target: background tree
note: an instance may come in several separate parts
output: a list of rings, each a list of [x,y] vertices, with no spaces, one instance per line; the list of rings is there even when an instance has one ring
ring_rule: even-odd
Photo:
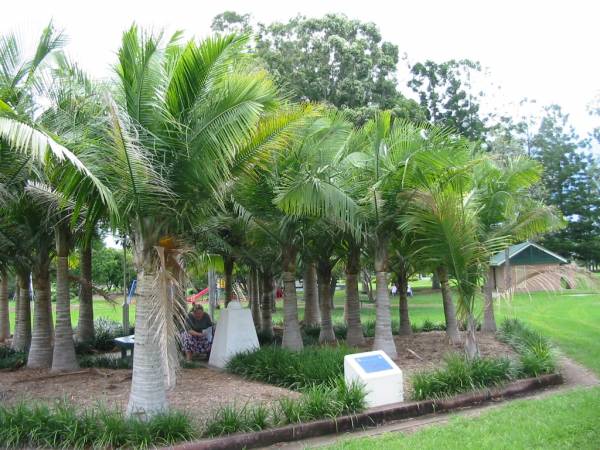
[[[484,140],[487,129],[486,119],[481,116],[480,105],[483,93],[474,91],[471,82],[471,75],[481,72],[481,64],[477,62],[466,59],[464,60],[451,60],[439,63],[429,60],[417,63],[410,68],[412,77],[407,84],[418,96],[421,107],[425,109],[427,118],[431,122],[437,125],[449,127],[457,131],[462,135],[472,140]]]

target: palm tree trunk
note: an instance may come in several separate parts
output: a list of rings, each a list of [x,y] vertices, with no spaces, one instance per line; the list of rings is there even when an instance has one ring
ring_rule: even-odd
[[[158,321],[151,320],[152,307],[151,298],[153,294],[155,277],[150,262],[143,259],[148,256],[140,253],[137,247],[138,257],[137,261],[141,261],[142,268],[138,267],[137,284],[135,297],[136,301],[136,318],[132,381],[127,411],[127,416],[135,416],[145,419],[168,409],[166,394],[165,378],[161,359],[167,357],[160,352],[158,342],[155,338],[158,334]]]
[[[438,276],[436,272],[435,271],[432,275],[431,282],[432,280],[432,290],[437,290],[441,289],[440,281]]]
[[[94,320],[93,305],[92,282],[92,251],[91,242],[87,241],[82,246],[80,250],[80,273],[84,283],[80,284],[79,303],[79,315],[77,329],[77,340],[84,342],[91,342],[94,338]]]
[[[234,258],[229,255],[223,255],[224,271],[224,292],[225,298],[224,300],[225,304],[226,308],[232,299],[233,288],[232,287],[232,280],[234,264]]]
[[[400,264],[402,266],[397,274],[397,287],[399,295],[399,313],[400,321],[399,334],[404,336],[413,334],[409,316],[408,299],[407,290],[408,292],[408,278],[405,270],[404,269],[404,264]]]
[[[32,340],[27,363],[27,368],[50,368],[52,364],[53,351],[50,324],[50,318],[48,314],[48,303],[50,303],[50,277],[49,270],[50,260],[47,248],[40,248],[39,251],[38,261],[34,268],[33,275],[33,283],[35,295],[34,324]]]
[[[273,276],[267,272],[262,272],[261,275],[262,298],[261,305],[261,332],[267,336],[273,336],[272,312],[273,292]]]
[[[363,279],[363,288],[367,294],[369,302],[373,304],[374,300],[373,291],[371,283],[371,272],[368,270],[363,268],[361,272]]]
[[[446,333],[448,338],[452,344],[456,345],[460,344],[461,341],[458,329],[458,325],[456,317],[455,307],[452,298],[448,277],[448,270],[443,266],[438,266],[437,271],[438,277],[440,281],[445,318],[446,326]]]
[[[476,328],[475,320],[472,312],[469,312],[467,319],[467,327],[465,343],[465,351],[468,359],[472,360],[479,357],[479,351],[477,343],[475,334]]]
[[[76,358],[74,344],[73,331],[70,312],[70,299],[68,270],[69,240],[70,234],[68,228],[63,224],[56,225],[56,248],[57,252],[56,261],[57,266],[56,273],[56,319],[55,336],[52,366],[52,371],[65,371],[76,370],[79,366]]]
[[[356,346],[364,344],[364,337],[360,314],[361,313],[358,283],[358,279],[360,271],[360,250],[357,245],[351,245],[349,250],[346,268],[346,306],[345,310],[348,330],[346,340],[348,345],[352,346]]]
[[[375,255],[376,289],[376,317],[375,336],[373,344],[373,350],[383,350],[390,358],[394,359],[398,356],[393,336],[391,319],[390,302],[388,288],[388,262],[387,241],[379,238],[376,244]]]
[[[0,342],[4,342],[6,340],[10,337],[9,306],[8,301],[8,276],[6,271],[0,271]]]
[[[250,268],[250,277],[252,281],[251,296],[251,311],[254,325],[256,329],[260,329],[261,324],[260,309],[260,282],[258,272],[255,268]]]
[[[497,330],[494,312],[493,295],[493,277],[492,268],[490,268],[487,275],[486,282],[484,286],[484,321],[482,327],[482,332],[491,333],[495,333]]]
[[[330,262],[327,260],[320,260],[317,265],[317,273],[320,309],[321,315],[321,325],[319,337],[319,342],[337,342],[333,328],[331,303],[330,294],[331,273],[332,269]]]
[[[295,281],[297,249],[292,245],[283,247],[283,271],[282,275],[283,281],[284,323],[282,347],[292,350],[299,351],[303,349],[303,344],[298,317],[297,299]]]
[[[320,315],[317,281],[317,276],[315,264],[311,262],[306,262],[305,264],[303,277],[304,297],[305,308],[304,311],[304,326],[318,326],[321,320]]]
[[[18,271],[17,276],[17,281],[19,285],[16,309],[15,330],[12,342],[12,348],[15,350],[28,352],[31,342],[31,331],[30,288],[29,284],[30,274],[26,271]]]

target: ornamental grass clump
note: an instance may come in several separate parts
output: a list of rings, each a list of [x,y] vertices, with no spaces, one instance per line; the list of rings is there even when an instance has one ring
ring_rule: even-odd
[[[412,379],[413,389],[413,400],[419,400],[450,396],[460,393],[492,386],[498,385],[514,378],[515,372],[508,358],[478,358],[471,360],[462,355],[452,354],[445,358],[445,367],[432,371],[428,371],[415,374]]]
[[[274,346],[267,346],[255,351],[242,353],[235,356],[230,360],[226,367],[228,371],[242,376],[246,378],[260,381],[294,390],[302,390],[314,385],[329,384],[334,380],[343,375],[343,361],[345,355],[354,352],[351,348],[345,346],[333,347],[309,347],[297,352]]]
[[[547,338],[537,331],[533,330],[517,319],[506,319],[501,325],[498,334],[498,338],[512,347],[519,355],[519,365],[518,370],[522,376],[532,377],[536,377],[543,374],[554,373],[556,370],[556,358],[551,344]]]
[[[170,412],[157,415],[145,421],[137,418],[125,417],[121,412],[102,408],[98,408],[79,411],[72,405],[65,402],[60,402],[53,405],[21,403],[13,406],[0,406],[0,447],[5,448],[36,447],[43,448],[144,448],[168,445],[196,438],[192,423],[188,416],[179,412]]]
[[[206,422],[202,433],[202,437],[213,437],[236,433],[257,431],[273,427],[328,418],[334,418],[346,414],[354,414],[362,411],[366,408],[365,398],[366,394],[362,386],[354,383],[347,385],[343,378],[337,378],[329,383],[311,386],[305,389],[300,398],[282,397],[275,403],[268,406],[263,404],[238,406],[234,405],[223,405],[217,408]]]

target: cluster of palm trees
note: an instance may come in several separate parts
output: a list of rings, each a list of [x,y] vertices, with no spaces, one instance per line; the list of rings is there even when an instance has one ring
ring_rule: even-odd
[[[133,27],[123,34],[112,81],[97,84],[62,54],[63,36],[50,25],[44,32],[33,56],[27,58],[14,34],[0,39],[0,216],[0,339],[8,337],[7,277],[11,272],[17,279],[17,317],[12,346],[29,352],[28,366],[67,370],[76,368],[69,294],[70,282],[80,283],[80,313],[76,339],[87,340],[93,333],[91,241],[100,226],[130,237],[137,275],[135,353],[128,413],[150,415],[167,408],[166,388],[174,382],[177,363],[174,316],[184,308],[183,289],[186,285],[186,270],[200,254],[222,255],[226,281],[226,301],[231,299],[233,267],[247,267],[249,294],[254,320],[263,333],[272,333],[273,282],[282,279],[284,295],[283,347],[302,349],[295,283],[297,269],[304,272],[305,325],[320,325],[320,342],[334,342],[331,279],[335,264],[345,264],[348,344],[363,344],[358,281],[362,263],[376,272],[376,328],[373,346],[395,357],[388,286],[391,272],[401,286],[401,331],[410,333],[405,284],[413,271],[437,271],[441,282],[449,339],[459,342],[457,316],[467,322],[466,349],[471,358],[476,355],[474,304],[485,282],[490,255],[515,241],[545,231],[558,223],[552,210],[530,199],[529,190],[540,178],[540,166],[527,158],[505,159],[479,152],[478,147],[450,130],[397,120],[384,110],[358,130],[340,113],[324,105],[289,103],[247,50],[246,37],[230,35],[183,42],[179,33],[168,38]],[[69,275],[68,256],[75,247],[80,251],[81,277]],[[56,269],[56,322],[50,307],[51,267]],[[29,279],[36,295],[32,330],[30,314]],[[449,282],[455,282],[458,311],[454,311]],[[486,330],[493,328],[493,315],[487,314]],[[490,291],[486,309],[493,309]]]

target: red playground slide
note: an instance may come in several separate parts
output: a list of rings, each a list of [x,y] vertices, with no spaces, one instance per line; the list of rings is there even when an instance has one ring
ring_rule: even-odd
[[[191,296],[187,297],[187,302],[190,303],[195,303],[198,299],[199,301],[201,297],[208,294],[209,290],[209,288],[208,287],[203,290]]]

